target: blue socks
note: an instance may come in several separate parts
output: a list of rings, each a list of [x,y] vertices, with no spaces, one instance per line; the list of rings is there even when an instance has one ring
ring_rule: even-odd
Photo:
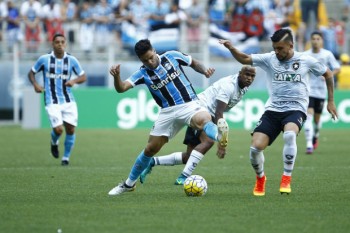
[[[217,125],[216,125],[211,121],[210,121],[206,123],[203,128],[204,131],[209,138],[215,141],[218,141],[217,137],[218,135],[218,130]]]
[[[147,157],[149,156],[144,155],[144,151],[142,151],[137,158],[133,166],[129,175],[129,179],[133,181],[136,181],[144,169],[148,166],[151,161],[152,157]]]
[[[53,145],[57,145],[58,143],[58,142],[60,135],[56,135],[55,131],[53,129],[51,132],[51,142]]]
[[[64,146],[65,144],[64,156],[63,160],[69,160],[70,154],[75,142],[75,134],[69,135],[67,134],[66,136]]]

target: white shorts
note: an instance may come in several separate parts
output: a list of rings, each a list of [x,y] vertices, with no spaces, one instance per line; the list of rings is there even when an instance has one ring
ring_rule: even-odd
[[[187,103],[166,108],[161,109],[157,120],[156,120],[150,133],[150,135],[155,136],[167,136],[169,139],[174,137],[185,125],[190,126],[191,119],[196,113],[204,111],[208,112],[208,110],[201,106],[198,101],[193,101]]]
[[[66,122],[74,126],[77,126],[78,116],[78,114],[76,102],[69,102],[71,103],[57,104],[51,104],[45,107],[47,113],[49,118],[50,123],[52,128],[54,128],[58,126],[63,125],[63,122]]]

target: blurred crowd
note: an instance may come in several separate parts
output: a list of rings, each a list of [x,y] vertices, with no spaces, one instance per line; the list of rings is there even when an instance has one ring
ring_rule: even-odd
[[[153,37],[159,44],[160,50],[174,49],[174,43],[181,38],[185,38],[188,49],[200,50],[201,41],[212,38],[223,38],[230,39],[247,47],[246,53],[258,52],[261,41],[267,41],[272,33],[277,29],[283,27],[292,27],[297,39],[296,43],[298,51],[304,51],[308,46],[308,39],[313,30],[321,30],[324,34],[325,48],[333,52],[338,59],[345,44],[346,26],[350,9],[350,0],[343,0],[343,6],[340,10],[339,19],[329,18],[324,0],[165,0],[97,0],[93,1],[71,0],[27,0],[23,1],[13,0],[0,0],[0,15],[1,25],[0,38],[5,45],[7,52],[11,52],[14,43],[20,42],[27,52],[36,52],[42,43],[50,41],[55,33],[64,33],[68,39],[70,46],[74,45],[87,54],[94,50],[98,52],[105,52],[111,43],[122,49],[128,49],[141,37]],[[185,37],[173,32],[173,28],[179,30],[181,25],[185,26]],[[215,54],[226,56],[219,51]],[[216,51],[213,44],[212,53]]]

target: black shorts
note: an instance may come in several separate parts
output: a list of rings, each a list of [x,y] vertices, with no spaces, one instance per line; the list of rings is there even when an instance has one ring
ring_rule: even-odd
[[[203,130],[194,130],[193,128],[189,127],[188,126],[186,132],[185,137],[183,143],[183,144],[188,145],[190,145],[194,147],[200,144],[201,143],[200,139],[200,135],[202,131]]]
[[[322,113],[324,106],[325,99],[322,99],[313,97],[309,97],[309,103],[308,108],[310,108],[314,109],[314,112],[320,114]]]
[[[200,144],[201,143],[200,138],[200,137],[202,130],[196,130],[190,127],[187,127],[186,133],[185,136],[183,143],[183,144],[188,145],[190,145],[194,147]],[[214,123],[214,118],[212,115],[212,120]]]
[[[292,122],[298,125],[300,131],[306,119],[306,115],[303,112],[299,111],[276,112],[274,112],[276,111],[265,111],[264,113],[258,122],[253,132],[260,132],[266,134],[269,138],[269,145],[271,145],[283,129],[286,124],[290,122]]]

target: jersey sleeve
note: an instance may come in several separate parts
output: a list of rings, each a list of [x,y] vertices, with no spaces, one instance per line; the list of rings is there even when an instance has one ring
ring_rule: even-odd
[[[230,85],[220,85],[220,90],[218,92],[217,96],[215,97],[217,101],[218,100],[224,102],[226,104],[228,104],[230,99],[231,93],[233,89],[232,86],[230,89]]]
[[[46,60],[44,56],[40,56],[42,57],[38,57],[40,58],[36,61],[31,70],[35,73],[37,73],[43,69],[44,69],[45,61]]]
[[[170,54],[172,57],[178,61],[180,65],[189,66],[190,66],[192,62],[192,58],[191,56],[184,53],[182,53],[178,51],[169,51],[167,52],[166,53],[166,54]]]
[[[252,59],[252,65],[255,66],[259,67],[264,70],[266,71],[270,66],[270,60],[272,53],[271,51],[271,53],[259,54],[253,54],[251,55]]]
[[[141,70],[134,72],[126,81],[130,83],[133,87],[137,85],[143,84],[145,83],[144,81],[144,77]]]
[[[85,72],[82,68],[79,62],[75,57],[71,57],[71,60],[74,73],[78,76],[80,76],[84,74]]]
[[[332,52],[329,53],[329,58],[328,60],[329,66],[331,70],[338,69],[340,69],[340,65],[334,56]]]
[[[312,73],[316,76],[322,76],[327,70],[327,66],[323,64],[316,59],[311,56],[307,56],[306,62],[307,61],[309,64],[311,74]]]

